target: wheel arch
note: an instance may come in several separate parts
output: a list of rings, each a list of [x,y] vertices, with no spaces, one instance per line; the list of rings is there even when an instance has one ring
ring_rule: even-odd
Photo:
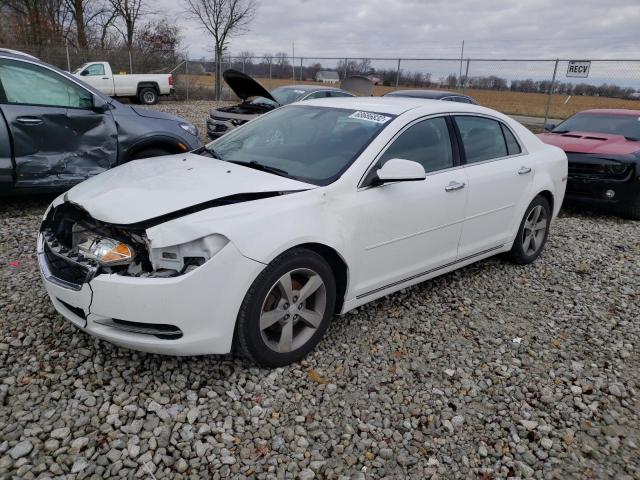
[[[123,163],[127,162],[135,155],[146,149],[157,148],[165,150],[170,154],[175,154],[187,152],[190,148],[186,143],[178,139],[166,136],[152,136],[139,141],[129,147],[124,156]]]
[[[349,279],[349,269],[347,263],[339,252],[333,248],[321,243],[309,242],[296,245],[288,249],[284,252],[297,248],[302,248],[310,250],[316,253],[325,259],[331,268],[336,282],[336,305],[335,309],[336,313],[341,312],[343,307],[347,290]]]
[[[142,89],[147,88],[151,88],[155,89],[159,96],[160,90],[159,86],[157,82],[145,81],[142,82],[139,82],[137,86],[137,94],[139,94]]]
[[[548,189],[544,189],[539,192],[533,197],[540,196],[546,199],[549,204],[552,215],[553,215],[555,206],[553,193]]]

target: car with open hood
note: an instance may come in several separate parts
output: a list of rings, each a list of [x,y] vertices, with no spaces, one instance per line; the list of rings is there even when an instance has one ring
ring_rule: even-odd
[[[300,101],[323,98],[344,97],[353,97],[354,93],[344,89],[311,84],[291,85],[276,88],[269,92],[253,78],[237,70],[229,69],[223,73],[224,80],[237,97],[243,101],[239,104],[211,109],[206,122],[207,134],[210,139],[216,139],[237,127],[263,114],[281,106]],[[347,85],[354,86],[360,86],[347,78]]]
[[[566,201],[574,203],[613,210],[633,219],[640,220],[640,110],[612,109],[593,109],[581,111],[558,125],[551,125],[546,133],[539,134],[539,138],[544,142],[562,148],[567,154],[569,168]]]
[[[195,126],[186,120],[142,107],[124,105],[104,95],[74,76],[20,52],[0,50],[0,194],[27,193],[64,190],[90,177],[131,160],[188,151],[202,146]]]
[[[564,151],[543,143],[514,119],[479,106],[405,98],[357,97],[311,100],[277,108],[194,152],[130,162],[94,177],[54,200],[45,214],[38,236],[38,260],[45,287],[56,310],[81,330],[119,345],[150,352],[178,355],[220,354],[239,351],[260,365],[272,367],[294,362],[310,352],[323,336],[333,318],[375,299],[504,251],[518,264],[532,263],[541,253],[564,196],[567,162]]]

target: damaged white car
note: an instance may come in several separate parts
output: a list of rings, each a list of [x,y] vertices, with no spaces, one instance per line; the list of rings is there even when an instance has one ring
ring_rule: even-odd
[[[45,215],[38,239],[38,257],[44,283],[56,309],[80,329],[119,345],[150,352],[179,355],[222,354],[236,350],[263,366],[279,366],[301,359],[321,340],[334,316],[387,294],[501,252],[507,252],[520,265],[534,261],[545,246],[551,221],[562,205],[567,171],[566,155],[559,149],[546,145],[518,123],[497,112],[477,106],[408,98],[338,98],[309,101],[280,108],[191,153],[133,161],[82,183],[54,201]]]

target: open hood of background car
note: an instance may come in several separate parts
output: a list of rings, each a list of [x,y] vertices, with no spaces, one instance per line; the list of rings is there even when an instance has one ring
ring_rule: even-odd
[[[544,142],[561,148],[566,152],[606,155],[628,155],[640,151],[640,142],[636,141],[628,140],[623,136],[603,133],[585,132],[577,132],[557,133],[548,133],[538,134],[538,137]]]
[[[232,69],[228,69],[222,74],[225,81],[234,93],[242,100],[246,100],[253,97],[263,97],[278,103],[265,88],[252,78],[249,76],[239,71]]]
[[[112,224],[127,225],[143,222],[179,212],[186,215],[195,211],[216,206],[215,199],[232,199],[237,203],[238,197],[249,200],[263,198],[272,192],[274,197],[282,192],[308,190],[316,186],[273,174],[191,153],[132,161],[91,178],[71,189],[66,196],[66,200],[84,209],[95,219]]]
[[[354,75],[342,80],[340,88],[350,92],[358,96],[372,96],[374,84],[368,77],[360,75]]]

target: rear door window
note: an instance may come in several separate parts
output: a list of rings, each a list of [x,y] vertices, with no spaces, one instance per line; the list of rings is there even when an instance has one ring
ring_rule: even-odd
[[[507,145],[503,134],[501,124],[497,121],[483,117],[469,116],[456,116],[455,120],[461,136],[467,164],[480,162],[493,159],[504,157],[508,155]]]

